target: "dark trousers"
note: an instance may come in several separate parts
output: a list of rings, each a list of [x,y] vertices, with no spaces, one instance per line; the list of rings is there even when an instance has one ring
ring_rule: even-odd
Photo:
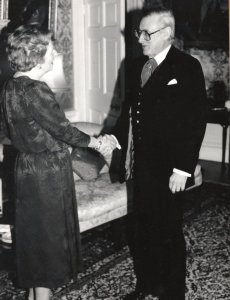
[[[132,216],[130,239],[130,249],[133,257],[135,273],[137,278],[137,289],[160,297],[160,300],[185,300],[186,257],[185,242],[182,229],[182,211],[183,193],[173,195],[165,184],[156,180],[156,176],[152,177],[142,173],[141,176],[135,177],[134,182],[134,212]]]

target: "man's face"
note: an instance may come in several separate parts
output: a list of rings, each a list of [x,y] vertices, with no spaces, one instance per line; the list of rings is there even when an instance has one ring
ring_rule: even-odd
[[[142,46],[144,56],[145,55],[151,58],[157,55],[158,54],[167,47],[170,43],[168,39],[169,32],[170,28],[169,27],[163,28],[166,26],[162,23],[161,19],[161,15],[149,15],[151,16],[144,17],[141,21],[139,27],[140,31],[144,30],[148,32],[149,33],[151,33],[160,29],[163,29],[151,35],[151,37],[150,41],[146,41],[144,38],[143,34],[141,34],[138,40],[138,41]]]

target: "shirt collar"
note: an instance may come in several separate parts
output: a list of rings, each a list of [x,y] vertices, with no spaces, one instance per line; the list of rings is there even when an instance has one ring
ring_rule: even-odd
[[[170,45],[167,47],[153,58],[156,60],[158,66],[164,59],[165,59],[167,54],[169,51],[171,47],[171,45]]]

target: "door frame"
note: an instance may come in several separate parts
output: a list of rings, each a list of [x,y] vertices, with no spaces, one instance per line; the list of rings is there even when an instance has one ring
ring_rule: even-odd
[[[86,121],[86,102],[85,79],[85,46],[84,37],[85,33],[84,22],[85,9],[84,4],[84,0],[72,0],[72,24],[73,28],[72,32],[73,42],[73,96],[73,111],[66,112],[67,116],[72,122],[81,121]]]
[[[85,0],[72,0],[72,13],[73,35],[73,88],[73,101],[74,111],[66,112],[71,121],[89,121],[90,116],[87,110],[86,82],[86,65],[85,42],[85,24],[84,26],[85,18]],[[126,8],[126,0],[124,0],[123,7],[124,11]],[[125,20],[123,20],[122,26],[125,27]]]

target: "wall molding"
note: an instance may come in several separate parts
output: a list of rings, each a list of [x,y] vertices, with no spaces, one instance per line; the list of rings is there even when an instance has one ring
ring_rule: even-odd
[[[85,78],[85,42],[84,44],[85,37],[84,13],[85,9],[83,0],[72,0],[72,26],[73,48],[73,82],[73,108],[74,108],[73,112],[67,110],[67,115],[70,115],[71,121],[74,119],[78,121],[82,121],[86,119],[86,100],[85,85],[86,87]]]

